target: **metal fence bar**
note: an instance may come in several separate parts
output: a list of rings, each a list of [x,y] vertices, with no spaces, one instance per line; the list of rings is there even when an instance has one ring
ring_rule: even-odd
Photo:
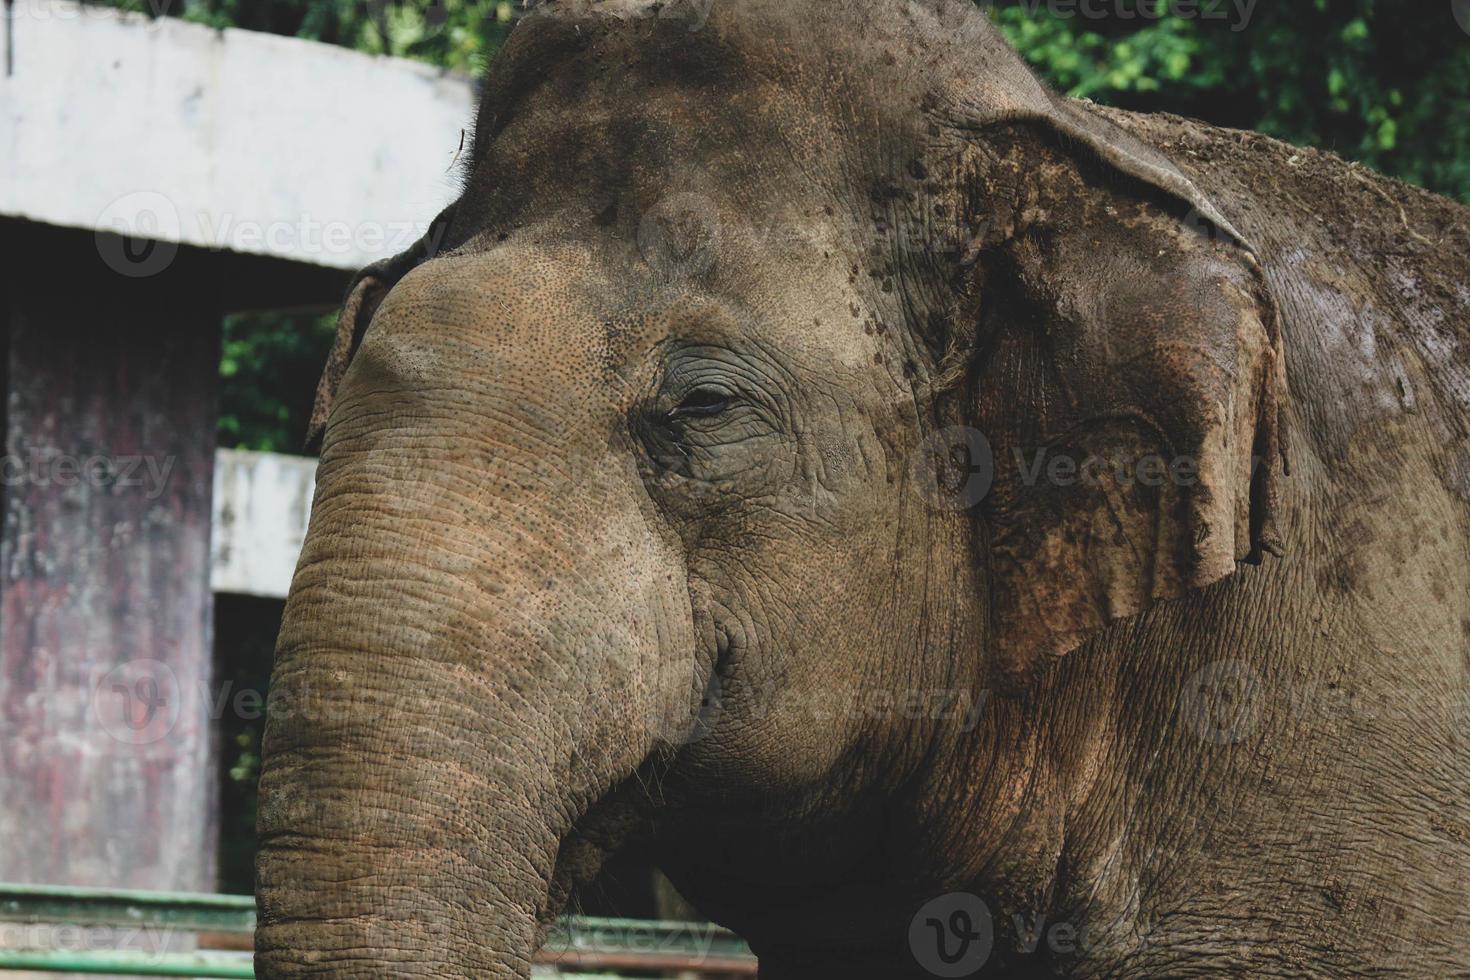
[[[145,952],[46,950],[0,950],[0,971],[16,970],[113,975],[219,978],[254,978],[253,953],[189,953],[155,954]]]
[[[153,929],[247,936],[253,934],[256,920],[254,897],[0,883],[0,921],[30,924]],[[737,935],[711,924],[572,916],[558,920],[536,962],[578,969],[692,970],[754,976],[756,959]],[[0,948],[0,969],[124,975],[219,977],[253,977],[251,955],[247,952],[154,953],[125,951]]]
[[[232,933],[253,933],[256,919],[254,897],[248,896],[85,888],[66,886],[0,884],[0,921],[98,926],[158,927],[192,931],[210,931]]]

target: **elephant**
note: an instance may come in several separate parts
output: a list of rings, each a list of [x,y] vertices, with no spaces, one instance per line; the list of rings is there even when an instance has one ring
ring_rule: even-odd
[[[409,251],[359,272],[348,291],[312,421],[322,454],[309,529],[286,606],[269,693],[259,812],[257,975],[526,977],[550,926],[612,853],[646,853],[700,912],[748,940],[764,980],[1006,975],[1123,976],[1346,974],[1452,975],[1470,970],[1470,330],[1465,207],[1321,152],[1177,117],[1131,113],[1057,95],[1037,80],[976,4],[961,0],[543,0],[525,12],[487,72],[457,196]]]

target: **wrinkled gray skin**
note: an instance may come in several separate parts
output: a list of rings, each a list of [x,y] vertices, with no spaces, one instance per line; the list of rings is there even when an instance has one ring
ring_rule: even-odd
[[[1470,754],[1466,754],[1470,594],[1466,212],[1452,203],[1262,137],[1066,102],[1045,94],[971,5],[957,0],[753,0],[707,3],[544,2],[519,25],[489,76],[464,193],[419,248],[358,278],[320,394],[325,440],[314,514],[280,638],[261,786],[258,975],[525,977],[545,926],[614,847],[644,847],[703,911],[750,939],[765,978],[918,977],[949,917],[916,915],[928,899],[962,890],[984,902],[994,931],[984,970],[1088,976],[1382,972],[1441,976],[1470,969]],[[1026,479],[1041,449],[1052,459],[1160,457],[1181,467],[1168,477],[1070,479],[1066,462]],[[950,451],[973,429],[993,450],[993,482]]]

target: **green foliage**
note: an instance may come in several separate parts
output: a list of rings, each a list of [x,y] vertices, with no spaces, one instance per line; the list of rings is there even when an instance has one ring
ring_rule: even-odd
[[[1287,3],[1241,0],[1202,0],[1195,15],[1172,12],[1157,17],[1158,0],[1021,0],[991,9],[992,18],[1028,61],[1053,85],[1068,93],[1131,109],[1173,112],[1228,126],[1251,129],[1295,143],[1326,148],[1399,178],[1470,203],[1470,58],[1470,37],[1457,23],[1449,0],[1420,5],[1390,5],[1377,0],[1317,0]],[[1173,0],[1162,9],[1183,11],[1196,8]]]
[[[266,698],[276,636],[279,631],[283,606],[279,601],[243,596],[217,595],[215,606],[216,655],[215,674],[218,695],[228,707],[219,718],[219,742],[222,766],[219,775],[221,821],[218,872],[222,892],[241,894],[252,892],[255,845],[255,823],[263,721],[262,710]]]
[[[225,318],[220,367],[221,383],[220,446],[290,453],[301,452],[319,373],[331,347],[335,331],[335,315],[265,313],[229,316]]]
[[[94,3],[145,13],[151,16],[174,16],[220,29],[231,27],[293,36],[348,47],[368,53],[412,58],[464,73],[479,73],[498,49],[515,18],[520,2],[511,0],[89,0]]]
[[[1014,47],[1057,88],[1071,96],[1113,101],[1107,97],[1114,93],[1143,93],[1185,89],[1193,91],[1208,90],[1222,84],[1226,61],[1201,37],[1193,22],[1178,17],[1145,22],[1137,30],[1114,36],[1100,32],[1094,24],[1080,17],[1065,18],[1051,15],[1043,6],[1033,13],[1028,5],[996,9],[993,16]]]

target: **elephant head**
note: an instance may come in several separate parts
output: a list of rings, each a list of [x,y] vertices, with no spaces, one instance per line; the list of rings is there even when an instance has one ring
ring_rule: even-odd
[[[489,72],[463,192],[418,247],[359,275],[346,302],[315,416],[325,435],[314,510],[279,640],[261,786],[259,975],[524,977],[547,924],[613,848],[645,840],[703,910],[743,931],[770,964],[875,959],[895,949],[923,897],[984,875],[1027,777],[1026,719],[1050,663],[1116,619],[1212,583],[1276,546],[1272,525],[1283,377],[1275,316],[1249,247],[1171,163],[1089,110],[1046,92],[972,5],[958,0],[744,0],[740,3],[546,0],[523,18]],[[964,848],[936,846],[956,825],[973,829]]]

